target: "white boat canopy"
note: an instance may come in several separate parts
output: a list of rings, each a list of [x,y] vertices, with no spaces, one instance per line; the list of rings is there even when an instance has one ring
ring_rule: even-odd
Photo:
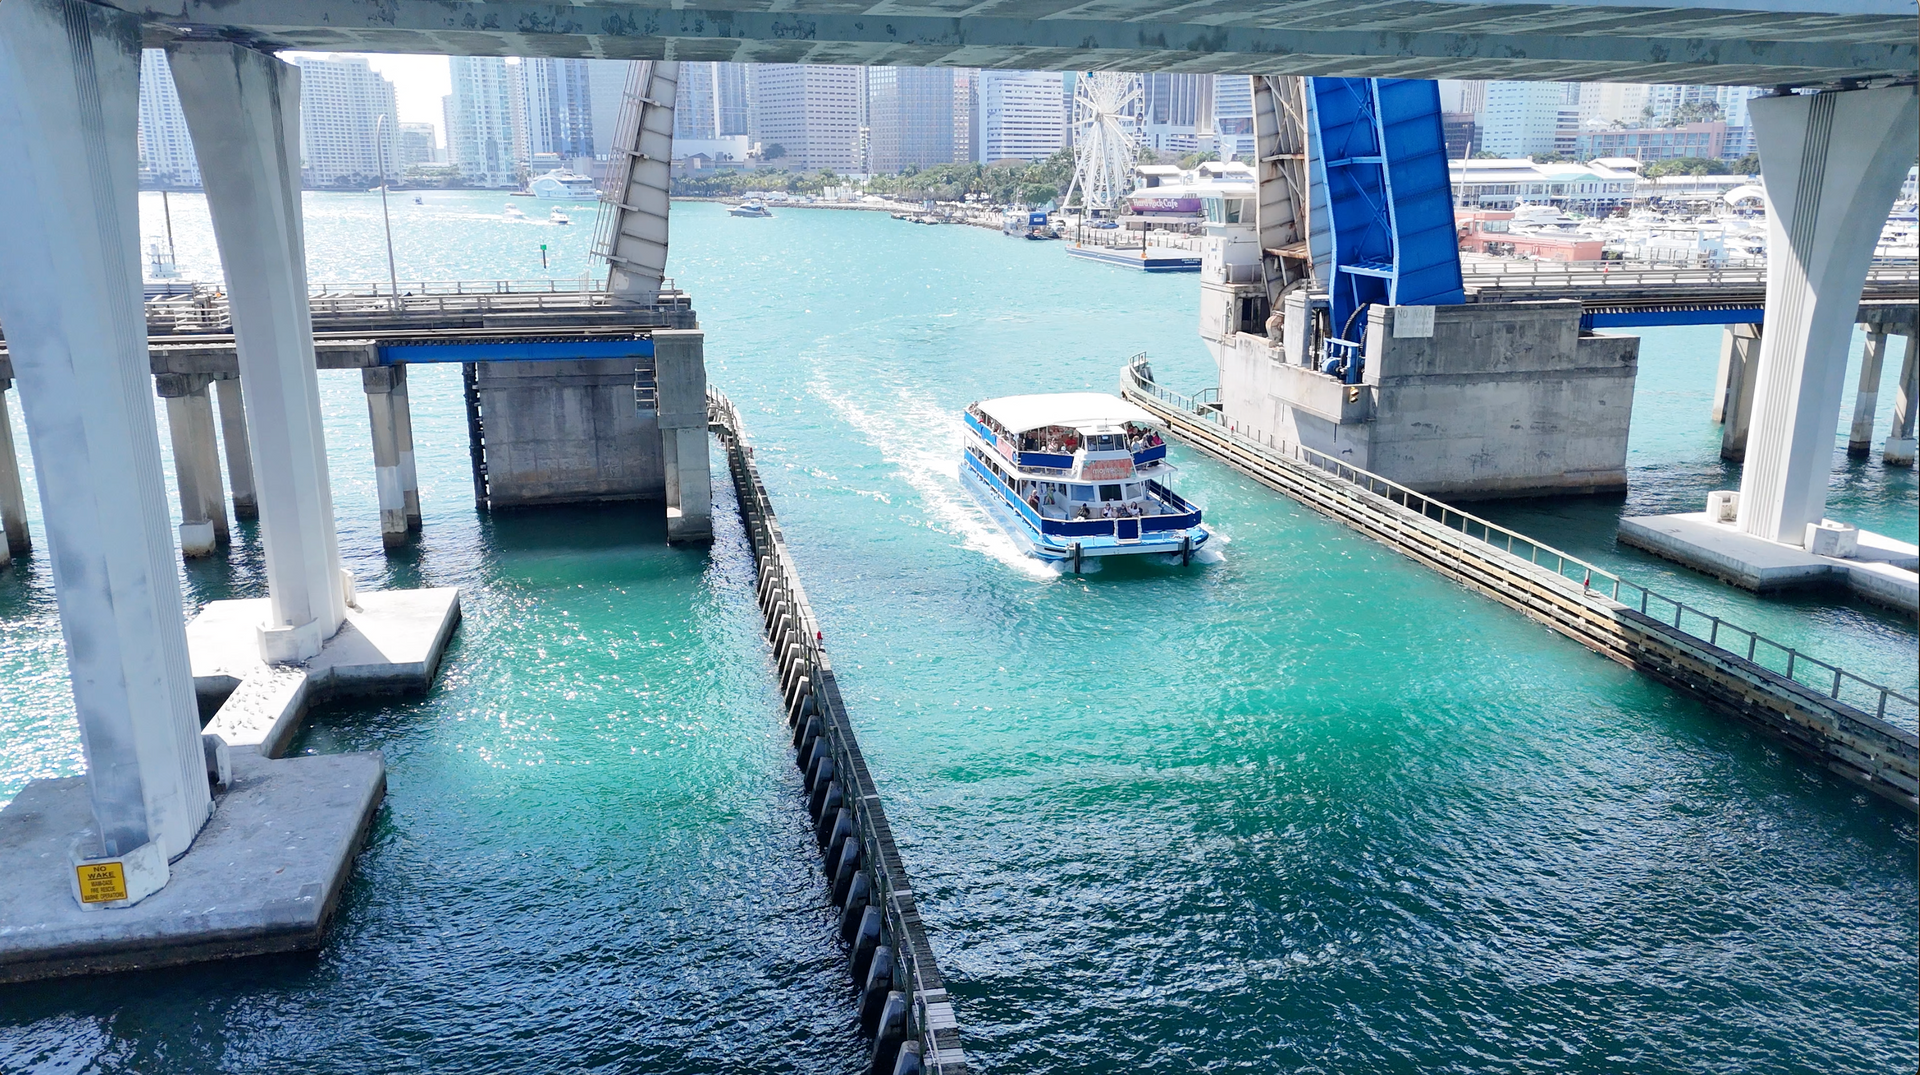
[[[1157,426],[1161,424],[1148,412],[1115,396],[1099,393],[1059,393],[1012,396],[984,401],[976,405],[981,412],[996,421],[1010,433],[1022,433],[1035,429],[1053,426],[1084,430],[1093,427],[1116,427],[1128,423]]]

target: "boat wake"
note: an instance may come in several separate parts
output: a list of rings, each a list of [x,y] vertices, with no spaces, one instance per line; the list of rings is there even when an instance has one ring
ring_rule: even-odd
[[[962,448],[962,423],[957,413],[902,390],[884,410],[872,409],[834,389],[818,377],[807,388],[863,436],[919,495],[935,528],[958,538],[963,548],[986,555],[1032,578],[1059,577],[1065,570],[1062,565],[1048,564],[1028,554],[987,516],[984,508],[961,488],[958,472]]]

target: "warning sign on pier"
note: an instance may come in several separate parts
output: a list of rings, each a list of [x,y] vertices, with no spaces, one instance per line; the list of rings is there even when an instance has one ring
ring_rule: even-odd
[[[84,864],[76,867],[82,903],[99,903],[126,900],[127,894],[123,863],[117,861]]]

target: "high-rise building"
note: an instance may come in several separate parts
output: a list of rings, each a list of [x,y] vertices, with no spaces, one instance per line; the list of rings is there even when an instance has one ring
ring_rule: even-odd
[[[704,140],[716,137],[717,125],[716,62],[682,62],[680,66],[674,117],[676,139],[682,138]]]
[[[956,160],[956,72],[951,69],[878,67],[868,70],[868,103],[872,171],[882,174],[894,174],[908,167],[923,168]]]
[[[450,56],[452,93],[445,99],[449,159],[469,181],[486,186],[510,186],[516,181],[516,159],[514,153],[514,98],[508,64],[499,57]]]
[[[1567,93],[1564,83],[1547,82],[1495,81],[1485,84],[1485,107],[1480,124],[1485,151],[1501,157],[1513,158],[1554,154],[1561,109]]]
[[[199,187],[201,180],[190,137],[164,50],[148,49],[143,51],[139,83],[138,127],[139,153],[143,183],[161,187]]]
[[[635,61],[617,60],[585,60],[594,157],[605,160],[615,141],[615,127],[623,105],[625,88]]]
[[[1213,107],[1216,150],[1224,160],[1253,155],[1257,152],[1253,122],[1252,78],[1243,76],[1221,75],[1214,78]]]
[[[432,123],[412,122],[403,122],[400,126],[399,151],[400,160],[403,167],[435,163],[440,159],[436,128]]]
[[[772,159],[789,169],[809,171],[828,169],[844,174],[863,171],[861,131],[865,109],[863,85],[865,68],[821,65],[763,64],[750,68],[750,94],[752,105],[752,141],[759,142],[763,154],[778,154]]]
[[[596,155],[588,68],[586,60],[534,57],[521,60],[525,98],[526,133],[529,154],[552,154],[564,160],[592,157]]]
[[[399,154],[399,124],[393,85],[373,70],[365,59],[356,57],[301,57],[295,61],[300,70],[301,145],[304,181],[308,187],[363,187],[380,182],[383,171],[388,179],[397,179],[404,167]]]
[[[726,138],[750,135],[751,115],[748,70],[747,64],[716,63],[714,77],[716,101],[716,137]]]
[[[978,160],[980,152],[979,133],[979,71],[975,69],[961,68],[953,71],[953,102],[954,134],[953,138],[954,162],[973,162]]]
[[[1143,76],[1142,133],[1143,144],[1156,150],[1178,153],[1194,152],[1199,146],[1199,133],[1202,117],[1211,118],[1212,75],[1167,73],[1150,73]]]
[[[979,77],[980,160],[983,164],[1006,159],[1041,160],[1063,147],[1066,126],[1063,115],[1063,78],[1059,73],[1010,70],[982,70]]]

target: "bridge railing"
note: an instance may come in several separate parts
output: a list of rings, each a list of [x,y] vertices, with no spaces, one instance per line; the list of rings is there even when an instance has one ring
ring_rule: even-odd
[[[1907,732],[1920,731],[1920,700],[1653,590],[1557,548],[1311,448],[1244,429],[1207,400],[1174,393],[1143,375],[1144,353],[1134,358],[1123,375],[1131,388],[1160,399],[1234,434],[1238,445],[1254,453],[1314,467],[1436,521],[1468,539],[1477,540],[1554,572],[1570,583],[1578,583],[1583,597],[1601,596],[1662,623]]]
[[[1463,266],[1463,279],[1469,290],[1501,290],[1505,289],[1676,286],[1736,286],[1765,287],[1766,269],[1765,262],[1747,262],[1716,265],[1656,264],[1637,262],[1517,260],[1496,262],[1474,261]],[[1871,266],[1863,290],[1910,287],[1920,282],[1920,267],[1913,262],[1883,261]]]
[[[338,282],[309,285],[309,308],[315,316],[336,319],[365,318],[371,320],[479,312],[577,311],[612,307],[616,303],[601,280],[565,279],[400,282],[397,293],[388,282]],[[163,295],[146,302],[149,332],[219,332],[231,330],[231,313],[224,289],[201,284],[189,292]],[[667,279],[656,306],[686,306],[690,300]]]

